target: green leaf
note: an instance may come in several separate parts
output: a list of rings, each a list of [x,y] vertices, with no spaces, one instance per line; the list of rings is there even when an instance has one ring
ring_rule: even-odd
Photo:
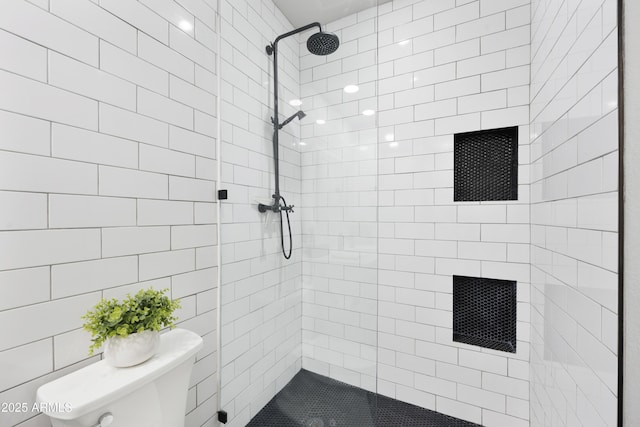
[[[177,318],[173,314],[175,310],[181,308],[179,300],[171,300],[168,296],[164,295],[169,289],[157,290],[151,288],[137,292],[133,297],[129,293],[122,302],[115,299],[108,300],[102,299],[89,311],[81,317],[84,321],[83,328],[92,334],[92,343],[89,348],[90,356],[101,347],[107,338],[117,336],[125,337],[130,334],[147,330],[159,331],[164,327],[174,328]]]

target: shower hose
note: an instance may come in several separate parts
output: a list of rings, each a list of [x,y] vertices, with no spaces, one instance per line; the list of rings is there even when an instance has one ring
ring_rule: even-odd
[[[288,228],[289,240],[289,248],[288,255],[285,250],[284,241],[283,225],[282,208],[279,213],[280,215],[280,222],[281,246],[283,254],[286,259],[290,259],[292,254],[292,237],[290,221],[289,214],[289,209],[284,209],[286,215]],[[287,207],[286,201],[284,197],[280,196],[283,202],[285,207]]]

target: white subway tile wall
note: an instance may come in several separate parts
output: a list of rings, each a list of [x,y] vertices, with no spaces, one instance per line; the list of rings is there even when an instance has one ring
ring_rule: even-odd
[[[358,56],[316,58],[306,53],[301,45],[302,100],[311,118],[327,120],[324,125],[302,123],[303,246],[303,367],[402,400],[485,425],[528,425],[529,295],[529,1],[426,1],[394,1],[328,25],[346,43],[357,40]],[[453,202],[453,134],[459,132],[519,125],[519,200],[504,202]],[[452,278],[454,274],[518,280],[517,353],[511,354],[452,342]],[[380,78],[376,90],[368,92],[360,76],[367,74],[374,80]],[[347,84],[361,85],[355,97],[342,91]],[[378,47],[367,42],[378,29]],[[362,115],[367,108],[376,114]]]
[[[221,188],[228,189],[228,200],[222,202],[220,239],[222,259],[221,368],[221,406],[228,414],[230,426],[243,427],[301,368],[302,287],[301,272],[301,212],[300,151],[300,122],[296,119],[279,132],[280,190],[288,204],[296,205],[295,212],[290,215],[293,238],[293,254],[290,260],[284,259],[280,246],[280,218],[276,213],[259,213],[257,203],[272,204],[275,190],[272,138],[273,94],[273,57],[266,54],[265,47],[279,35],[291,31],[293,27],[272,1],[222,0],[221,5],[221,139]],[[297,35],[278,42],[279,94],[280,122],[300,109],[307,111],[308,106],[292,107],[289,102],[300,97],[299,47]],[[289,248],[288,229],[284,217],[284,245]],[[312,118],[306,117],[302,122],[309,122]]]
[[[531,61],[531,268],[532,279],[531,310],[531,426],[574,425],[617,426],[617,362],[618,304],[617,249],[618,159],[617,52],[616,1],[608,0],[561,4],[554,1],[532,0]]]
[[[145,287],[169,288],[172,296],[183,300],[178,325],[203,335],[206,347],[199,353],[190,385],[186,421],[188,427],[212,426],[217,406],[216,340],[217,236],[215,208],[216,144],[215,135],[216,75],[216,2],[177,0],[158,2],[82,1],[56,0],[37,2],[9,0],[0,3],[0,83],[3,89],[0,104],[0,246],[0,372],[0,402],[33,402],[36,389],[42,384],[98,360],[101,356],[88,357],[89,334],[82,330],[80,317],[101,298],[121,297]],[[0,414],[0,426],[48,426],[47,418],[35,412]],[[181,30],[183,20],[196,26],[195,33]]]

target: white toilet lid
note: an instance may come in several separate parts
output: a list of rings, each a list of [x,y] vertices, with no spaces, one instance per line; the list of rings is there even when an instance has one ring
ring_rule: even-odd
[[[53,418],[65,420],[78,418],[123,395],[154,380],[195,355],[203,345],[203,340],[199,335],[184,329],[175,329],[161,336],[159,351],[154,357],[139,365],[127,368],[118,368],[108,365],[104,360],[93,364],[41,386],[37,391],[36,399],[38,403],[46,403],[48,407],[59,408],[70,408],[69,412],[43,412]]]

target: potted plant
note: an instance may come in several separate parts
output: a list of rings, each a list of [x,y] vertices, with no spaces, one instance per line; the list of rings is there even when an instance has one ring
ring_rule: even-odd
[[[82,317],[85,321],[83,328],[92,334],[92,343],[89,349],[90,356],[104,344],[104,358],[110,365],[118,367],[126,367],[136,365],[149,359],[157,352],[159,344],[159,331],[164,327],[175,327],[174,323],[177,319],[173,314],[176,309],[180,308],[179,300],[172,300],[164,294],[168,289],[158,291],[151,288],[145,290],[141,290],[133,296],[129,295],[121,302],[114,298],[109,300],[101,299],[96,306]]]

